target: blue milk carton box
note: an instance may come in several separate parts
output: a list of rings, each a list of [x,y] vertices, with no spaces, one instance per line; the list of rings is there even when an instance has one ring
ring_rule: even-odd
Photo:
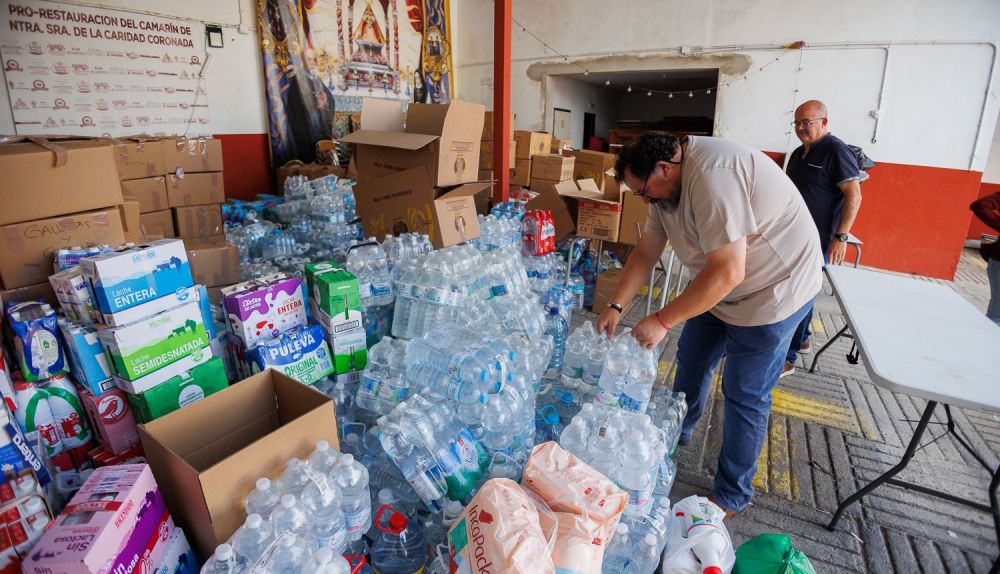
[[[98,308],[103,314],[118,313],[194,285],[183,241],[171,238],[122,249],[81,260],[80,265]]]
[[[322,326],[312,325],[281,334],[273,338],[260,341],[255,348],[246,352],[246,356],[252,363],[252,370],[256,372],[272,368],[308,386],[332,374],[334,370],[334,362]]]
[[[74,379],[77,383],[87,388],[94,396],[98,396],[109,390],[115,386],[105,352],[96,330],[88,326],[75,324],[60,317],[58,324],[65,343],[66,354],[70,363],[70,369]]]

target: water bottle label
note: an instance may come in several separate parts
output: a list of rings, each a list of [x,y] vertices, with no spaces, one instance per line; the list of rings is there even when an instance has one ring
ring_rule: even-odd
[[[333,500],[334,495],[333,491],[330,487],[327,479],[324,475],[305,462],[297,458],[293,458],[288,462],[296,468],[305,473],[308,478],[315,484],[320,493],[323,504],[326,505],[330,504]]]
[[[285,532],[274,538],[251,568],[250,574],[267,574],[269,571],[269,565],[275,554],[278,550],[292,543],[295,535],[289,532]]]
[[[616,409],[620,407],[620,399],[622,395],[602,388],[600,388],[596,397],[597,402],[602,405],[609,408]]]
[[[426,462],[417,465],[413,470],[412,474],[406,477],[407,481],[421,500],[428,503],[436,500],[443,496],[444,492],[440,485],[435,479],[431,471],[435,466],[431,463]]]
[[[380,401],[394,405],[406,399],[409,393],[409,387],[402,387],[385,382],[378,386],[377,397]]]
[[[369,503],[368,505],[363,505],[357,512],[345,515],[345,523],[347,527],[347,534],[353,536],[354,534],[361,533],[370,520],[371,512],[371,507]]]
[[[480,469],[479,458],[479,450],[477,447],[477,441],[470,429],[466,428],[461,431],[456,439],[452,441],[451,446],[452,453],[462,467],[478,473]]]
[[[379,388],[381,383],[379,380],[363,374],[360,383],[360,393],[368,398],[375,399],[378,395]]]
[[[506,295],[510,292],[505,284],[501,284],[497,285],[490,286],[489,298],[501,297]]]
[[[448,384],[446,392],[448,399],[454,401],[458,401],[463,387],[464,387],[464,382],[459,379],[452,377]]]
[[[369,284],[371,294],[376,297],[381,297],[388,296],[391,292],[392,287],[390,282],[380,281]]]
[[[372,291],[371,284],[367,282],[359,282],[359,296],[362,300],[372,296]]]
[[[653,490],[652,485],[646,488],[640,490],[621,487],[629,496],[629,504],[630,504],[638,508],[644,508],[651,500],[652,492]]]
[[[624,410],[636,413],[641,413],[645,412],[648,401],[638,399],[634,399],[623,393],[619,398],[620,406]]]
[[[562,373],[563,377],[571,379],[581,379],[583,376],[583,370],[582,366],[574,367],[567,364],[564,367]]]
[[[339,549],[345,546],[347,534],[345,529],[342,528],[337,530],[330,536],[316,536],[316,549],[318,550],[324,548]]]

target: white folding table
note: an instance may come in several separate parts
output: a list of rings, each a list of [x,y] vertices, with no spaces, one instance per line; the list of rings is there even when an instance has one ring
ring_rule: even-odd
[[[1000,502],[996,499],[1000,482],[1000,467],[993,469],[961,434],[951,415],[951,406],[1000,411],[1000,328],[948,286],[901,276],[841,266],[827,266],[826,272],[850,330],[853,334],[867,371],[873,383],[888,390],[922,398],[928,401],[900,462],[841,503],[828,526],[833,531],[845,509],[882,484],[888,483],[944,499],[992,514],[997,537],[1000,543]],[[940,403],[947,415],[947,431],[993,476],[989,488],[989,506],[893,478],[906,466],[917,450],[933,413]],[[1000,572],[999,557],[990,572]]]

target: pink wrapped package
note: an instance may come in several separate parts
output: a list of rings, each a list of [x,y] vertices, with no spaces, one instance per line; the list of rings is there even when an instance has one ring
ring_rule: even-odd
[[[547,442],[535,447],[527,462],[522,479],[523,486],[541,498],[555,513],[558,531],[552,553],[552,560],[559,574],[600,574],[604,551],[629,500],[628,494],[603,475],[554,442]]]
[[[122,557],[132,558],[131,544],[139,542],[144,547],[149,540],[130,540],[142,516],[144,532],[148,525],[155,531],[161,530],[159,524],[167,514],[151,471],[147,465],[103,466],[95,470],[52,525],[34,546],[23,565],[23,572],[37,574],[105,574],[116,568],[121,571]],[[172,530],[172,521],[167,529]]]
[[[466,508],[449,531],[450,553],[450,574],[554,574],[555,570],[550,555],[550,548],[539,522],[539,515],[536,504],[518,484],[508,479],[493,479],[486,482]]]

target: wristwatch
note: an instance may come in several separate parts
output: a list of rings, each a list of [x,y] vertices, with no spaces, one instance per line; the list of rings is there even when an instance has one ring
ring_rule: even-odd
[[[613,301],[609,301],[607,304],[608,309],[609,308],[614,309],[620,313],[621,315],[623,312],[623,307],[619,304]]]
[[[839,241],[844,243],[848,242],[849,238],[849,234],[846,233],[838,234],[835,233],[833,237],[835,239]]]

